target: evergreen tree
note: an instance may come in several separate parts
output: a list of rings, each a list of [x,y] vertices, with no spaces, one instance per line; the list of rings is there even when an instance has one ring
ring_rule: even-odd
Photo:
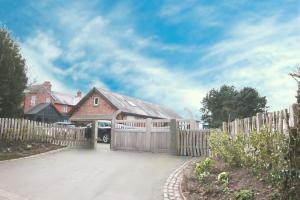
[[[203,113],[202,118],[203,121],[209,124],[210,127],[214,128],[221,127],[223,121],[231,121],[237,118],[243,118],[252,116],[259,112],[264,112],[266,108],[266,104],[267,102],[266,97],[260,97],[258,93],[255,89],[248,87],[243,88],[242,90],[238,91],[232,86],[223,85],[219,90],[213,89],[209,91],[202,101],[202,105],[201,112]]]
[[[25,61],[22,57],[20,53],[20,47],[12,40],[8,31],[4,28],[0,28],[0,117],[18,117],[22,115],[23,104],[24,96],[24,90],[26,87],[27,82]]]

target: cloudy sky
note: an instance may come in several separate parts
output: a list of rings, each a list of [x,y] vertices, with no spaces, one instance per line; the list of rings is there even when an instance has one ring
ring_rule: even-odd
[[[79,89],[86,93],[94,86],[103,87],[114,91],[171,107],[184,115],[184,107],[189,108],[198,118],[201,99],[210,89],[219,87],[224,84],[234,85],[238,88],[249,86],[256,88],[262,96],[267,96],[269,111],[284,108],[293,103],[296,89],[295,83],[287,74],[294,70],[296,64],[300,62],[300,0],[208,0],[204,1],[198,0],[159,1],[139,0],[106,1],[102,0],[77,1],[73,0],[32,0],[22,1],[0,0],[0,24],[10,30],[13,38],[20,43],[22,56],[27,60],[28,74],[31,81],[42,82],[49,79],[53,84],[53,88],[58,91],[74,93]]]

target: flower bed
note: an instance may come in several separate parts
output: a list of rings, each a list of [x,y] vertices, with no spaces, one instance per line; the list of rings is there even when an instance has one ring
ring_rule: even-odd
[[[279,189],[266,183],[263,179],[259,179],[259,177],[255,177],[252,172],[246,169],[242,168],[234,168],[230,167],[220,160],[212,160],[211,167],[208,168],[204,167],[204,170],[199,170],[200,163],[197,163],[198,167],[195,165],[189,165],[184,172],[182,186],[183,193],[188,200],[213,199],[225,200],[234,199],[248,200],[253,199],[279,199]]]

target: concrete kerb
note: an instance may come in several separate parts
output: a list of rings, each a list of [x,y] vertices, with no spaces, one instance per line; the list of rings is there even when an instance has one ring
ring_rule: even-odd
[[[186,200],[182,192],[182,188],[181,185],[183,178],[183,170],[191,163],[195,162],[200,158],[192,158],[184,163],[178,168],[172,172],[165,183],[163,187],[163,199],[166,200]]]
[[[24,157],[17,158],[6,160],[4,160],[0,161],[0,165],[2,163],[11,162],[19,160],[32,158],[42,156],[44,155],[56,153],[64,151],[68,149],[71,149],[71,147],[67,147],[69,146],[65,147],[62,147],[62,148],[49,151],[42,153],[32,155]]]

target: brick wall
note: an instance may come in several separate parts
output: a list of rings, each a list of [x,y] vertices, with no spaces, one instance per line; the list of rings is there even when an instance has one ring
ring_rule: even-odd
[[[71,111],[73,107],[73,106],[61,104],[56,104],[58,103],[54,104],[55,108],[61,113],[67,113]],[[67,112],[64,112],[64,107],[67,106]]]
[[[29,110],[33,107],[41,103],[45,103],[46,102],[46,98],[48,98],[52,101],[53,101],[52,97],[47,93],[46,92],[44,93],[36,93],[38,94],[30,93],[26,94],[24,101],[24,112],[27,112]],[[35,101],[35,105],[31,105],[31,100],[32,96],[35,96],[36,100]]]
[[[108,115],[113,114],[116,110],[116,109],[112,107],[109,103],[98,94],[97,93],[93,93],[78,109],[72,116],[88,115],[92,115],[103,114]],[[94,97],[98,97],[99,99],[99,104],[96,106],[94,106]]]

